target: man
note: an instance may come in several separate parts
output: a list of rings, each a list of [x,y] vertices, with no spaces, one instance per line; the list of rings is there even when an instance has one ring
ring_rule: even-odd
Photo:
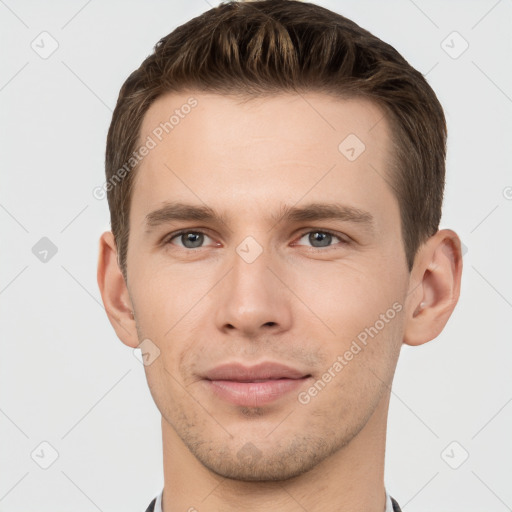
[[[446,127],[442,108],[428,83],[394,49],[344,17],[313,4],[288,0],[225,3],[186,23],[158,42],[154,51],[123,85],[109,130],[106,155],[107,188],[112,230],[101,235],[98,281],[107,314],[119,338],[128,346],[142,349],[149,388],[162,417],[164,489],[147,509],[158,511],[393,511],[401,510],[383,485],[387,413],[393,376],[402,344],[419,345],[437,337],[447,322],[459,298],[462,264],[460,239],[451,229],[439,230],[444,183]]]

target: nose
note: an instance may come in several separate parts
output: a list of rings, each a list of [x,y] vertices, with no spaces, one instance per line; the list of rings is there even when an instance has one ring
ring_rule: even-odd
[[[215,311],[217,327],[226,334],[231,334],[237,337],[255,338],[264,335],[281,333],[289,329],[292,321],[291,303],[292,295],[285,284],[287,280],[281,265],[264,250],[254,261],[248,262],[236,252],[233,257],[231,270],[222,281],[216,299],[218,300]]]

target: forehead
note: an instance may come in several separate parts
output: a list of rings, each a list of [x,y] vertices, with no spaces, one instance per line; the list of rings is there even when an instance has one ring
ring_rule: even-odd
[[[140,132],[139,143],[150,135],[157,143],[172,144],[173,140],[177,142],[184,138],[179,135],[191,130],[196,132],[196,141],[214,142],[222,140],[232,145],[254,143],[258,137],[271,137],[273,133],[280,136],[275,141],[280,143],[293,137],[294,141],[302,135],[313,144],[322,141],[334,143],[334,149],[338,149],[336,143],[343,134],[353,134],[363,142],[371,142],[373,147],[378,143],[385,142],[389,134],[389,127],[383,110],[372,101],[361,98],[343,98],[316,92],[300,93],[282,93],[262,96],[234,95],[225,95],[193,91],[188,92],[168,93],[158,97],[145,114]],[[294,148],[300,153],[301,148]]]
[[[251,98],[190,91],[167,94],[157,99],[144,116],[138,143],[152,146],[137,168],[133,192],[132,203],[136,219],[169,200],[206,205],[225,212],[232,204],[234,211],[265,209],[274,201],[277,210],[287,204],[294,204],[307,196],[308,202],[343,202],[356,208],[373,209],[377,217],[385,206],[398,213],[396,202],[390,186],[389,169],[391,143],[389,126],[382,110],[372,102],[362,99],[342,99],[320,93],[293,94],[289,93]]]

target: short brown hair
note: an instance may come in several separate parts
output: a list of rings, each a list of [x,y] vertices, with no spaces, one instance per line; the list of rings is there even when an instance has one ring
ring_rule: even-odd
[[[144,115],[156,98],[167,92],[193,90],[250,96],[267,95],[283,92],[323,92],[337,96],[367,98],[382,108],[392,129],[395,163],[388,182],[393,189],[399,203],[403,244],[409,271],[413,268],[415,255],[420,245],[438,230],[441,214],[445,178],[446,124],[442,108],[435,94],[421,73],[414,69],[394,48],[343,16],[311,3],[293,0],[258,0],[242,2],[225,2],[180,26],[157,43],[152,54],[130,75],[121,88],[108,133],[105,162],[107,183],[112,183],[117,173],[126,163],[136,148]],[[112,229],[118,252],[118,265],[127,279],[126,259],[129,235],[129,215],[136,165],[131,172],[123,173],[123,179],[107,190]]]

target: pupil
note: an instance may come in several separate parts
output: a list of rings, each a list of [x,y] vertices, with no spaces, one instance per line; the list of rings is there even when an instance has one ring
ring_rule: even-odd
[[[199,233],[195,233],[191,232],[186,234],[185,233],[185,238],[184,243],[185,247],[189,248],[193,248],[201,246],[203,234]]]
[[[316,242],[320,242],[322,244],[320,245],[316,245],[316,247],[323,247],[328,246],[330,241],[331,235],[327,233],[320,232],[310,233],[310,243],[311,241],[314,246]],[[320,238],[315,238],[318,236]],[[322,243],[322,242],[326,242],[327,243]]]

